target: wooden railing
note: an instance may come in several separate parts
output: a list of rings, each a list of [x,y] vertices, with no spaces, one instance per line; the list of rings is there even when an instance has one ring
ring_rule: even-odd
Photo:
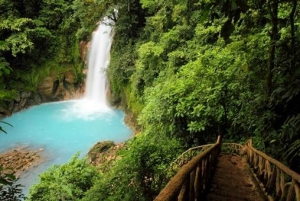
[[[273,200],[290,201],[300,201],[300,175],[293,171],[276,160],[268,156],[264,153],[253,148],[252,144],[252,140],[249,140],[245,146],[244,151],[247,155],[247,159],[257,178],[261,183],[267,196],[268,200],[273,201]]]
[[[199,154],[211,147],[215,145],[216,144],[205,144],[207,145],[196,146],[198,147],[193,147],[182,153],[175,161],[171,163],[170,167],[170,171],[175,171],[177,172],[182,166],[188,162],[194,157]]]
[[[221,141],[219,136],[217,142],[208,148],[201,153],[194,157],[188,162],[181,167],[175,176],[171,178],[171,179],[166,186],[155,199],[154,201],[165,201],[176,200],[180,201],[199,200],[202,195],[207,189],[209,180],[211,179],[212,172],[215,167],[216,160],[221,148]]]
[[[243,155],[244,150],[243,152],[244,148],[245,149],[243,145],[236,143],[222,143],[221,151],[224,153],[234,153],[239,155]]]
[[[171,170],[176,170],[180,168],[176,175],[170,180],[166,186],[155,199],[154,201],[168,201],[172,200],[189,201],[189,200],[198,201],[207,189],[209,180],[211,179],[212,171],[214,170],[217,157],[222,148],[223,153],[233,153],[247,156],[247,161],[266,196],[269,201],[279,200],[282,201],[300,201],[300,175],[290,169],[278,161],[268,156],[264,153],[255,149],[252,145],[252,140],[250,140],[244,145],[236,143],[222,143],[222,147],[221,146],[220,137],[215,144],[210,144],[192,148],[183,153],[177,160],[172,163]]]

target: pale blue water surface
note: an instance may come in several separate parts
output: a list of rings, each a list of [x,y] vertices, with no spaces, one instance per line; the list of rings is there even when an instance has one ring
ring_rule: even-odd
[[[0,134],[0,152],[4,152],[9,149],[14,149],[20,147],[26,147],[35,150],[43,149],[41,153],[45,161],[38,166],[23,174],[18,182],[24,185],[26,195],[30,186],[38,181],[38,175],[54,164],[62,164],[68,162],[73,155],[79,151],[83,158],[92,146],[99,141],[110,140],[117,142],[123,142],[131,137],[132,131],[125,125],[123,120],[124,116],[123,112],[119,110],[106,108],[99,109],[88,108],[88,110],[81,108],[82,105],[88,106],[88,103],[77,101],[68,101],[64,102],[59,102],[42,104],[17,113],[1,120],[13,125],[13,127],[4,124],[0,124],[7,134]]]

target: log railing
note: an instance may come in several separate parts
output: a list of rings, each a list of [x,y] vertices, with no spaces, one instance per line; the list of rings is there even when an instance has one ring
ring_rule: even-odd
[[[216,144],[205,144],[207,145],[196,146],[198,147],[193,147],[182,153],[175,161],[171,163],[170,168],[171,168],[170,171],[178,171],[182,166],[188,162],[194,157],[199,154],[211,147],[215,145]]]
[[[262,152],[255,149],[252,145],[252,140],[250,140],[244,145],[236,143],[222,143],[222,148],[221,145],[220,138],[218,138],[217,143],[192,148],[182,154],[171,166],[171,170],[176,170],[180,168],[176,175],[170,180],[166,186],[155,199],[154,201],[168,201],[172,200],[189,201],[199,201],[207,189],[209,180],[211,179],[212,171],[214,170],[217,157],[220,151],[227,153],[233,153],[247,156],[247,161],[266,196],[269,201],[279,200],[282,201],[300,201],[300,175],[290,169],[281,163]]]
[[[165,201],[176,200],[180,201],[199,200],[202,195],[207,189],[209,180],[211,179],[213,169],[214,169],[217,158],[220,151],[221,145],[220,137],[219,136],[217,142],[205,150],[201,153],[194,157],[188,162],[181,167],[175,176],[171,178],[171,179],[166,186],[155,199],[154,201]]]
[[[281,163],[274,159],[268,156],[264,153],[252,147],[252,141],[250,140],[246,143],[244,151],[247,155],[247,159],[257,178],[261,183],[267,196],[270,201],[276,200],[287,201],[300,201],[300,175],[290,169]]]
[[[240,144],[236,143],[222,143],[221,151],[224,153],[234,153],[240,155],[242,155],[243,154],[244,146]]]
[[[255,176],[261,185],[262,189],[265,193],[269,201],[279,200],[282,201],[300,201],[300,175],[290,169],[278,161],[274,159],[262,152],[256,149],[252,145],[252,140],[249,140],[244,146],[240,144],[234,143],[222,143],[222,152],[230,153],[234,153],[247,156],[247,161],[252,169]]]

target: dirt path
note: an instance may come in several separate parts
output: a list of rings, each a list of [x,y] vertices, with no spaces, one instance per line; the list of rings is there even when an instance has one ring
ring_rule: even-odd
[[[253,181],[246,162],[242,157],[234,155],[223,155],[221,154],[218,160],[216,171],[213,178],[211,187],[210,191],[207,196],[207,201],[262,201],[264,200],[260,195],[258,190],[255,185]]]

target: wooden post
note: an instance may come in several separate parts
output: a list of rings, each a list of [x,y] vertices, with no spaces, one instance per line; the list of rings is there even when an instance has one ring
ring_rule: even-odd
[[[195,199],[195,186],[194,186],[196,174],[196,170],[197,168],[193,170],[190,175],[190,179],[189,192],[189,201],[194,201]]]
[[[269,195],[271,192],[274,188],[276,183],[277,173],[277,168],[275,165],[271,174],[271,178],[269,180],[267,184],[266,191]]]
[[[295,182],[294,186],[295,190],[296,198],[297,201],[300,201],[300,187],[298,182],[294,180]]]
[[[294,201],[295,195],[295,191],[294,186],[295,182],[293,179],[289,189],[286,201]]]
[[[202,189],[200,189],[202,177],[202,173],[201,166],[203,165],[199,164],[196,169],[196,173],[194,187],[195,193],[194,191],[195,196],[195,200],[199,200],[200,198],[199,199],[200,195],[200,190]]]
[[[189,189],[190,181],[190,177],[187,177],[186,182],[185,180],[184,184],[181,189],[178,197],[178,201],[185,201],[189,200]]]

